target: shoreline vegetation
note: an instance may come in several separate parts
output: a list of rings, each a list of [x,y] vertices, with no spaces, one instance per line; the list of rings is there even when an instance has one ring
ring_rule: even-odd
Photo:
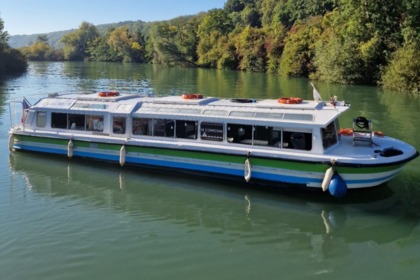
[[[178,17],[171,20],[147,23],[140,21],[101,30],[87,22],[82,22],[78,29],[67,33],[61,38],[59,49],[48,44],[48,34],[38,35],[34,43],[18,50],[29,60],[40,61],[93,61],[160,64],[168,66],[197,67],[271,73],[275,73],[283,76],[306,77],[315,80],[347,84],[363,84],[378,85],[388,89],[417,93],[420,93],[420,4],[419,0],[383,1],[349,0],[227,0],[223,9],[215,9],[195,15]]]
[[[27,61],[25,57],[22,52],[16,49],[10,48],[7,43],[9,36],[7,32],[3,31],[4,27],[4,22],[0,17],[0,78],[7,75],[17,75],[21,74],[25,72],[27,68]]]

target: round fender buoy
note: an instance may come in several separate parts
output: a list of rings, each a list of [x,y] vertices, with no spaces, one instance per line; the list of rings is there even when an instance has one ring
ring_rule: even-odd
[[[347,186],[345,182],[339,174],[334,174],[329,185],[328,189],[331,195],[335,197],[341,198],[345,196],[347,192]]]
[[[8,147],[10,152],[14,151],[14,135],[12,132],[9,137]]]
[[[120,157],[119,162],[121,166],[124,166],[126,158],[126,150],[125,145],[122,145],[120,149]]]
[[[68,143],[67,152],[67,154],[68,158],[72,158],[73,156],[74,145],[72,139],[70,139]]]
[[[249,182],[251,178],[251,173],[252,173],[251,169],[251,165],[249,159],[246,159],[244,165],[244,178],[246,182]]]
[[[334,172],[333,167],[330,167],[326,170],[323,181],[322,182],[322,190],[325,192],[328,188],[330,184],[332,176],[333,176]]]

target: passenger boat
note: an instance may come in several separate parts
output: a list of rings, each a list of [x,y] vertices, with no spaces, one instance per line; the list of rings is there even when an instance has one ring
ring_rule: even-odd
[[[69,158],[78,157],[113,162],[122,165],[135,165],[140,167],[163,168],[184,173],[198,173],[209,176],[224,177],[254,183],[268,184],[273,186],[296,185],[327,190],[334,196],[344,196],[348,189],[365,188],[381,185],[396,176],[405,164],[418,156],[418,151],[407,143],[372,131],[371,121],[363,117],[355,118],[352,129],[340,130],[338,118],[351,107],[335,97],[324,103],[314,87],[314,100],[303,100],[299,98],[259,99],[226,99],[204,96],[200,94],[185,94],[178,96],[150,97],[114,92],[103,92],[88,94],[49,95],[30,105],[24,98],[21,122],[13,125],[10,130],[9,149],[63,155]]]

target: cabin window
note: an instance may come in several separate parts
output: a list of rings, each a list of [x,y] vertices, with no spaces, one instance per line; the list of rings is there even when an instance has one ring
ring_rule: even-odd
[[[250,125],[234,124],[228,124],[227,127],[227,138],[228,142],[233,143],[252,144],[252,126]]]
[[[254,133],[252,145],[256,145],[269,146],[280,147],[281,145],[281,138],[282,132],[280,128],[265,126],[254,126]]]
[[[254,134],[252,144],[255,145],[266,146],[268,145],[271,138],[271,132],[272,128],[271,127],[263,126],[254,126]]]
[[[114,117],[113,120],[113,133],[118,134],[125,134],[126,130],[126,117]]]
[[[177,120],[176,123],[176,137],[178,138],[197,139],[197,126],[198,128],[197,122],[193,121],[189,121]]]
[[[153,132],[153,136],[170,137],[174,137],[174,125],[175,125],[173,120],[163,119],[157,119],[154,121]]]
[[[103,118],[102,116],[94,115],[86,115],[86,130],[91,131],[98,131],[102,132],[104,128]]]
[[[69,114],[68,117],[69,118],[68,127],[69,129],[80,130],[84,130],[85,128],[85,115],[75,114]]]
[[[54,111],[51,115],[51,127],[53,128],[66,129],[67,127],[67,114],[65,113],[54,113]]]
[[[305,132],[289,131],[283,131],[283,148],[291,149],[304,150],[311,150],[312,148],[312,133]]]
[[[200,128],[200,136],[202,140],[217,141],[223,141],[224,130],[224,126],[222,123],[218,123],[202,122]]]
[[[326,128],[322,128],[322,133],[323,145],[324,149],[325,149],[337,143],[338,139],[337,138],[336,126],[337,127],[335,122],[330,122],[332,123],[328,124]]]
[[[36,123],[37,127],[45,127],[46,125],[46,112],[40,111],[41,112],[37,112]]]
[[[25,119],[25,126],[31,126],[32,123],[34,119],[35,114],[36,115],[34,110],[29,110],[27,115]]]
[[[154,119],[138,118],[134,118],[133,121],[132,131],[133,135],[141,135],[152,136],[153,120]]]

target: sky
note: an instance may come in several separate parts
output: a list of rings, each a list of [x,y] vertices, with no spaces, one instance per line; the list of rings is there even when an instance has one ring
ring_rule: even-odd
[[[140,20],[145,21],[156,21],[172,19],[179,16],[192,15],[212,9],[217,8],[223,8],[224,4],[227,0],[0,0],[0,17],[4,23],[4,27],[3,31],[7,31],[11,35],[20,35],[39,34],[72,29],[77,29],[81,22],[85,21],[97,25],[101,24]]]

